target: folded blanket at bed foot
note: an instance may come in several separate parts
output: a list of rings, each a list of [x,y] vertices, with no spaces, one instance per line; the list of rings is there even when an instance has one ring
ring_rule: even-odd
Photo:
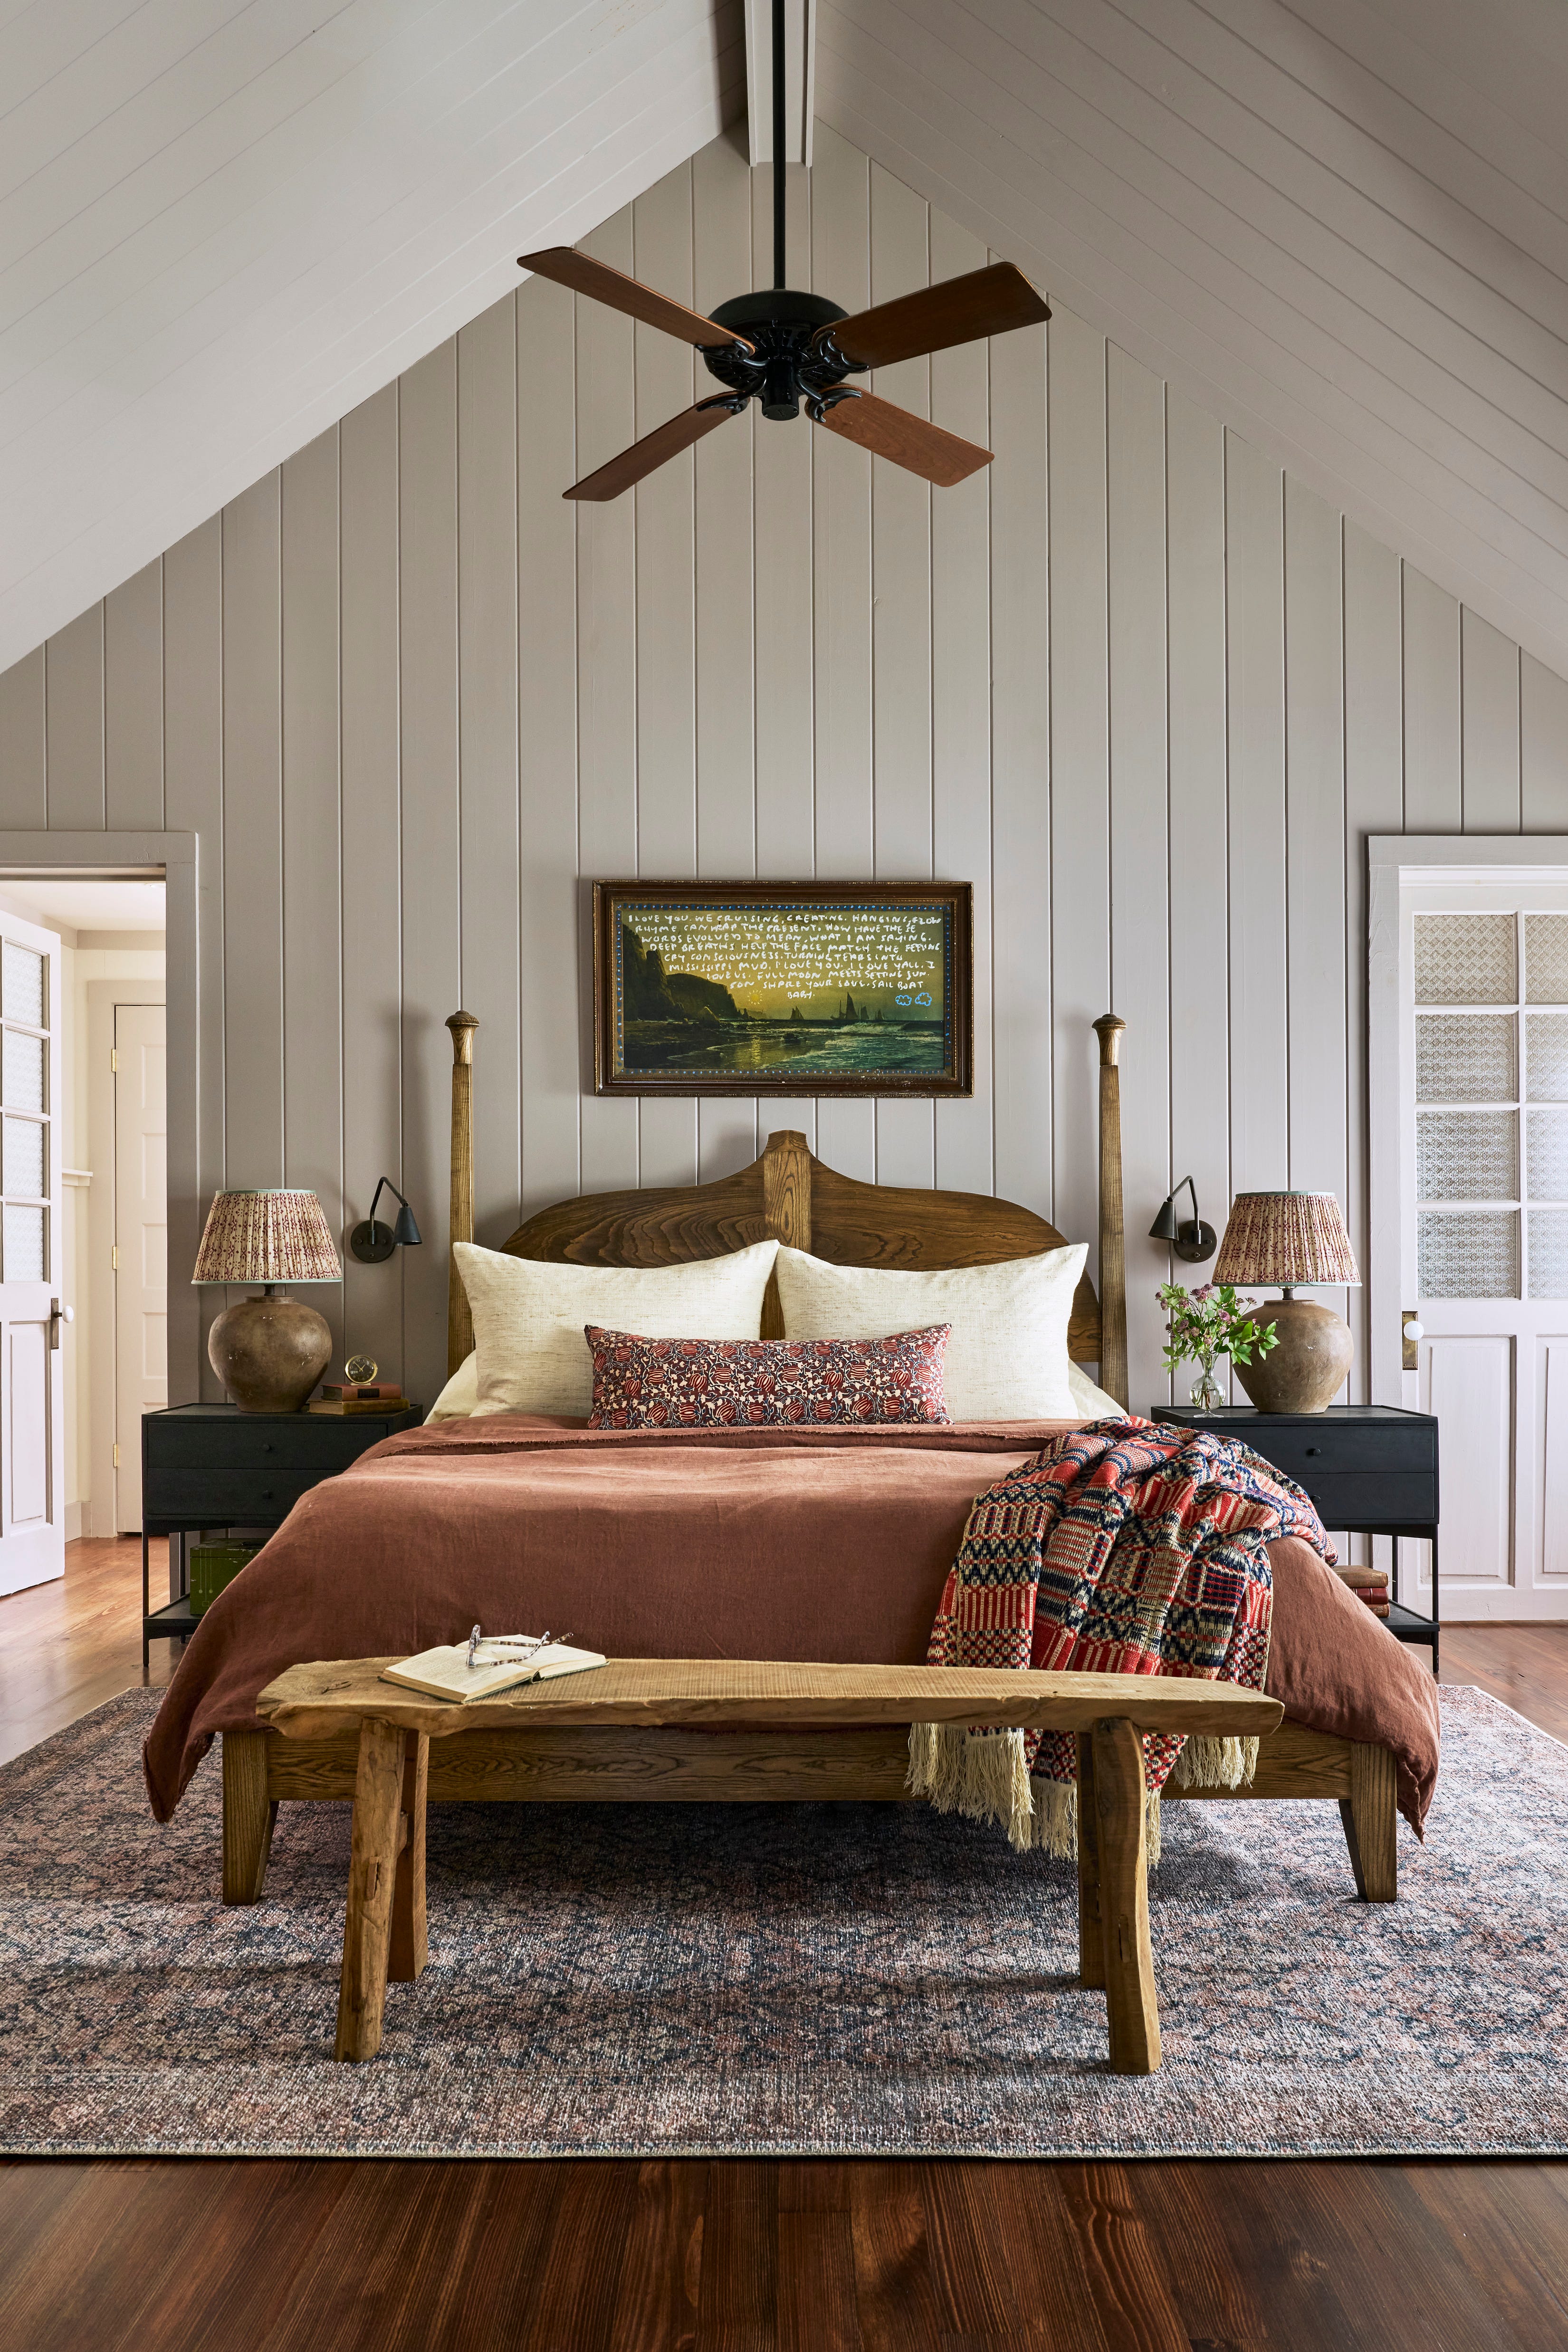
[[[1103,1420],[1058,1438],[976,1497],[933,1626],[926,1663],[935,1665],[1186,1675],[1265,1688],[1272,1609],[1271,1540],[1300,1537],[1331,1567],[1337,1556],[1313,1506],[1299,1486],[1236,1440],[1128,1417]],[[941,1810],[1003,1825],[1014,1847],[1072,1857],[1077,1852],[1077,1742],[1074,1734],[918,1724],[911,1727],[908,1786]],[[1144,1735],[1147,1851],[1160,1857],[1160,1792],[1174,1773],[1177,1785],[1237,1788],[1254,1777],[1258,1741]]]

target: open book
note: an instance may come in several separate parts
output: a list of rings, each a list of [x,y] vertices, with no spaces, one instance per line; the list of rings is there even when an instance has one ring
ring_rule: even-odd
[[[502,1641],[498,1636],[479,1644],[474,1664],[469,1666],[470,1643],[463,1643],[435,1647],[382,1670],[381,1679],[429,1695],[459,1702],[488,1697],[508,1688],[603,1666],[606,1662],[603,1654],[554,1643],[531,1647],[529,1636],[505,1637],[514,1647],[513,1654],[504,1654]]]

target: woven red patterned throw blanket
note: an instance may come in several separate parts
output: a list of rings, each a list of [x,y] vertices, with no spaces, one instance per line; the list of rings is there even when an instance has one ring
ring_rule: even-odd
[[[1131,1417],[1102,1420],[1063,1436],[976,1498],[932,1628],[928,1664],[1190,1675],[1264,1687],[1273,1599],[1268,1542],[1299,1535],[1332,1566],[1336,1555],[1312,1504],[1294,1483],[1238,1442]],[[942,1810],[1005,1824],[1015,1847],[1074,1854],[1077,1836],[1076,1738],[1070,1733],[913,1725],[909,1785]],[[1149,1734],[1143,1739],[1150,1854],[1159,1856],[1159,1792],[1175,1768],[1179,1784],[1235,1787],[1253,1776],[1257,1742]]]

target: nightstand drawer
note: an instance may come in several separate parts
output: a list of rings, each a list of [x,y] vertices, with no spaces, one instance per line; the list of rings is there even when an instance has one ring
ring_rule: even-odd
[[[145,1422],[145,1463],[149,1475],[160,1469],[216,1473],[303,1473],[307,1483],[345,1468],[390,1431],[393,1416],[339,1416],[297,1415],[184,1422],[157,1415]]]
[[[1305,1471],[1287,1472],[1309,1495],[1326,1528],[1369,1531],[1386,1527],[1426,1526],[1437,1520],[1437,1486],[1435,1467],[1427,1473],[1320,1473],[1310,1464]]]
[[[321,1471],[216,1471],[211,1466],[147,1469],[143,1482],[143,1517],[151,1527],[267,1526],[280,1524],[301,1496],[321,1482]]]
[[[1426,1478],[1435,1487],[1437,1455],[1436,1426],[1425,1421],[1363,1423],[1267,1416],[1250,1420],[1247,1425],[1227,1431],[1304,1486],[1330,1476],[1364,1478],[1374,1483],[1386,1479]]]

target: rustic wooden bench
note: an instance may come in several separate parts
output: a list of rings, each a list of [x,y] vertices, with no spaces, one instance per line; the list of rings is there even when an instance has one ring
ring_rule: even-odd
[[[1247,1737],[1270,1734],[1282,1718],[1279,1702],[1233,1685],[1180,1678],[731,1661],[610,1660],[605,1667],[459,1706],[405,1691],[378,1678],[385,1659],[298,1664],[272,1682],[258,1699],[258,1714],[284,1737],[316,1741],[358,1724],[358,1757],[335,2053],[341,2061],[370,2060],[380,2047],[387,1981],[414,1982],[426,1961],[425,1842],[429,1742],[458,1732],[525,1733],[548,1727],[681,1726],[710,1729],[763,1723],[792,1729],[933,1722],[990,1724],[1076,1733],[1080,1780],[1079,1871],[1080,1981],[1106,1991],[1110,2068],[1120,2074],[1152,2074],[1160,2064],[1160,2033],[1148,1917],[1142,1731]]]

